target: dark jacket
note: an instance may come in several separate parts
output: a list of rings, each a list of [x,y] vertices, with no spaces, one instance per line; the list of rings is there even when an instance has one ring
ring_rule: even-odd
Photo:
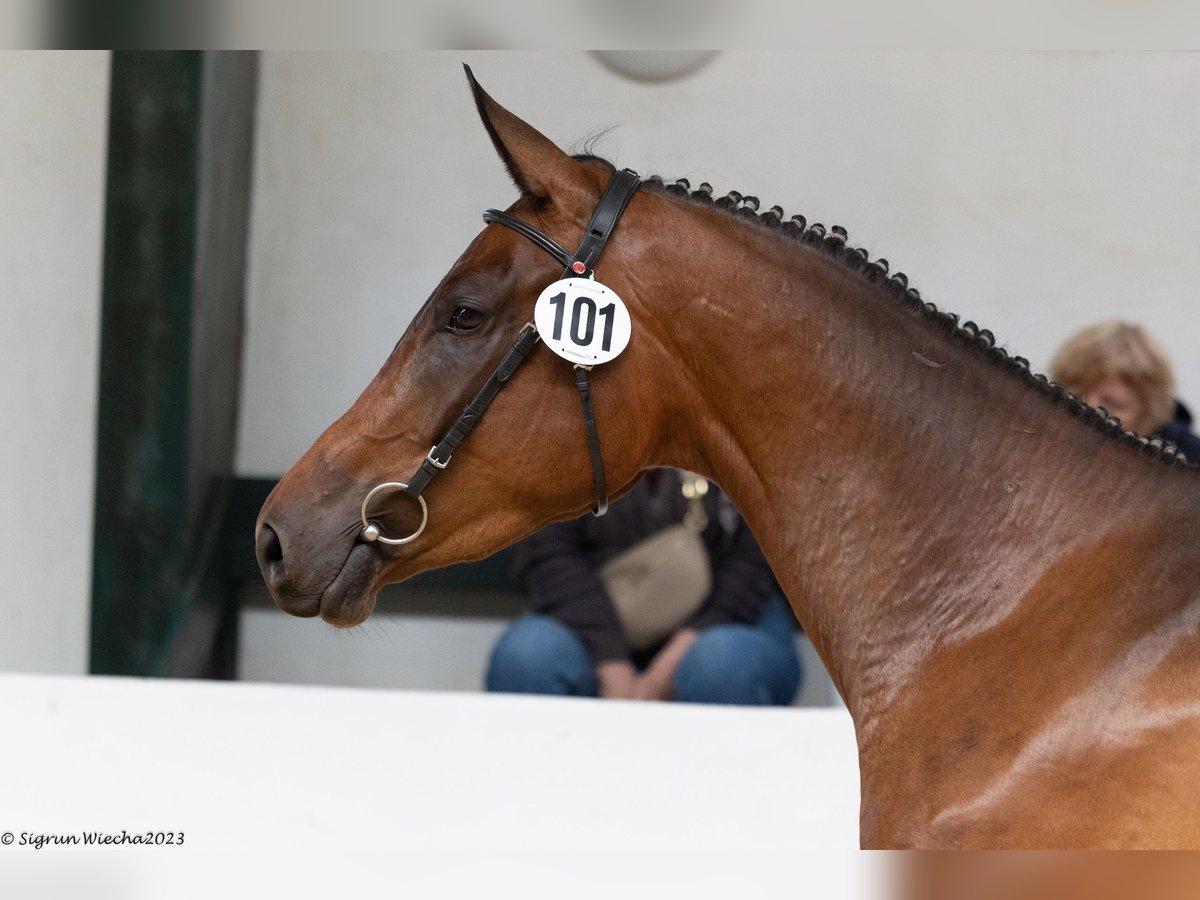
[[[1189,410],[1181,402],[1176,401],[1174,419],[1158,428],[1151,434],[1172,441],[1185,456],[1189,462],[1195,464],[1200,462],[1200,438],[1192,432],[1192,424],[1193,420]]]
[[[588,515],[574,521],[552,524],[517,546],[515,553],[516,579],[532,612],[554,617],[580,637],[595,662],[634,657],[624,639],[614,607],[596,572],[600,565],[649,536],[682,521],[687,508],[677,471],[662,469],[649,471],[629,493],[613,503],[604,517]],[[723,624],[757,622],[767,599],[780,591],[751,531],[728,499],[713,484],[704,500],[709,522],[702,535],[712,563],[712,592],[698,612],[682,626],[701,630]]]

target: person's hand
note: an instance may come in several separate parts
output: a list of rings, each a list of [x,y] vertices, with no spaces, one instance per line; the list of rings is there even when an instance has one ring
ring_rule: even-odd
[[[665,701],[671,699],[673,692],[673,678],[678,666],[698,636],[698,632],[691,629],[684,629],[675,633],[659,652],[646,670],[637,680],[635,695],[636,699]]]
[[[610,660],[597,665],[596,672],[599,688],[600,697],[606,699],[634,699],[639,678],[635,668],[630,662],[623,660]]]
[[[634,699],[650,701],[666,701],[672,699],[673,689],[673,676],[663,671],[654,671],[649,669],[638,678],[635,690]]]

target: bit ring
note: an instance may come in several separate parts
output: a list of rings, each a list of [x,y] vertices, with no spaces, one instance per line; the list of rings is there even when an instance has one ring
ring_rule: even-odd
[[[365,497],[360,508],[360,517],[362,524],[362,539],[368,542],[378,542],[390,545],[403,545],[416,539],[424,530],[428,521],[428,508],[424,497],[418,495],[415,499],[419,502],[422,513],[422,518],[420,524],[412,534],[401,538],[389,538],[384,536],[378,526],[369,522],[367,516],[367,509],[370,502],[375,495],[383,491],[406,490],[409,485],[399,482],[386,482],[376,486]]]

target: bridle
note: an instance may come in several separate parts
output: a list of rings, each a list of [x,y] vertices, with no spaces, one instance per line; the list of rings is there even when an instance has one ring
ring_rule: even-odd
[[[520,331],[514,343],[491,376],[439,442],[433,446],[409,482],[385,482],[374,487],[365,497],[360,508],[363,540],[394,545],[408,544],[422,533],[428,523],[428,506],[422,494],[436,475],[447,468],[456,449],[479,422],[494,399],[540,339],[535,323],[531,320]],[[590,218],[578,249],[573,255],[550,237],[527,223],[503,211],[488,208],[483,215],[484,222],[504,225],[530,240],[565,266],[559,280],[571,277],[594,277],[594,268],[621,216],[640,183],[638,173],[626,169],[615,172]],[[419,502],[422,515],[420,524],[412,534],[398,538],[385,537],[378,526],[368,520],[368,505],[377,494],[402,490]],[[608,493],[588,381],[591,365],[574,364],[575,380],[580,395],[596,498],[594,515],[603,516],[608,509]]]

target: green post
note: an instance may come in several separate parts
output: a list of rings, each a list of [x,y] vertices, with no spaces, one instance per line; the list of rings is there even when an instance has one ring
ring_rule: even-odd
[[[167,675],[231,675],[230,635],[235,611],[220,552],[220,529],[231,481],[238,378],[256,66],[255,54],[117,50],[113,53],[103,280],[93,591],[90,670],[98,674]]]

